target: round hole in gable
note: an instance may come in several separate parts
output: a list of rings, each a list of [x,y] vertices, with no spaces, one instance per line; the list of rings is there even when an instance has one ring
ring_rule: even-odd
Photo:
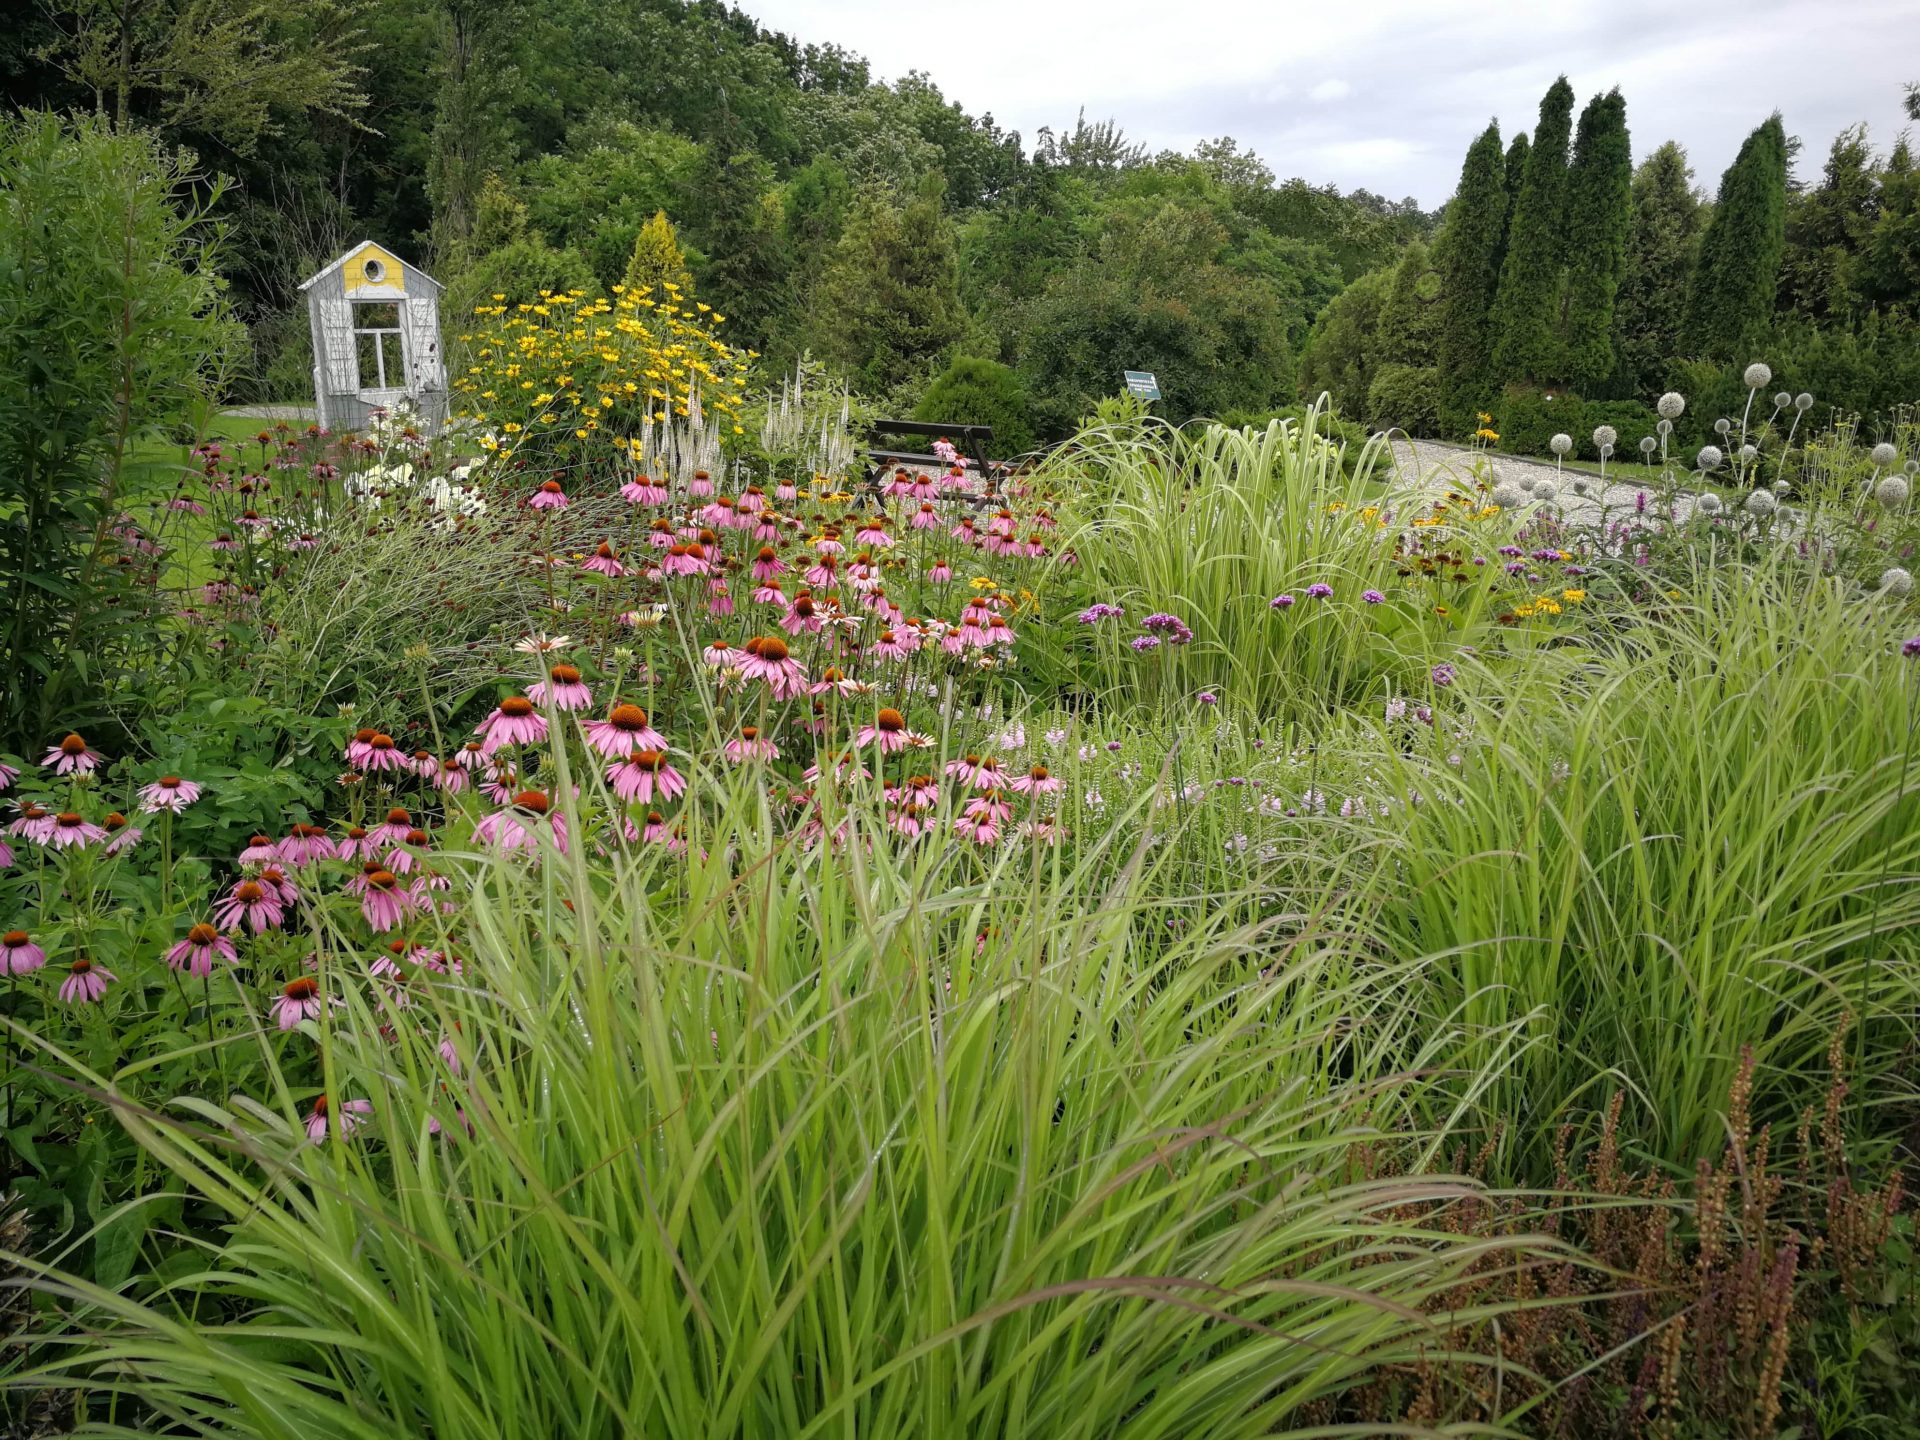
[[[377,284],[383,281],[386,273],[384,263],[377,259],[368,259],[363,266],[363,273],[365,280],[369,283]]]

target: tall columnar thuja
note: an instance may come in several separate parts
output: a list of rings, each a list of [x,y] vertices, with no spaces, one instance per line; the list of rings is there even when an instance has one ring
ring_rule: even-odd
[[[1505,155],[1504,172],[1508,204],[1506,217],[1502,227],[1495,267],[1496,283],[1500,270],[1503,266],[1510,238],[1512,214],[1512,200],[1520,191],[1530,153],[1530,138],[1524,130],[1514,135]]]
[[[1558,337],[1560,277],[1565,255],[1565,205],[1573,92],[1565,77],[1560,77],[1543,97],[1520,188],[1515,196],[1508,243],[1494,309],[1493,371],[1503,381],[1556,379],[1560,364]]]
[[[1654,150],[1635,172],[1631,185],[1631,218],[1625,270],[1616,301],[1616,330],[1625,355],[1625,372],[1635,393],[1658,391],[1665,385],[1667,361],[1680,352],[1688,284],[1701,227],[1701,202],[1693,189],[1685,152],[1671,140]]]
[[[1719,360],[1743,358],[1742,343],[1771,318],[1785,242],[1786,182],[1786,138],[1778,112],[1753,131],[1722,178],[1713,215],[1703,236],[1689,292],[1684,335],[1688,349],[1698,357]]]
[[[1580,116],[1567,192],[1567,262],[1564,377],[1579,391],[1590,394],[1614,376],[1618,365],[1615,325],[1616,298],[1624,272],[1630,221],[1632,166],[1624,100],[1617,88],[1590,101]]]
[[[1443,428],[1452,433],[1470,429],[1474,410],[1485,405],[1491,394],[1490,364],[1492,347],[1490,313],[1498,280],[1500,251],[1506,228],[1508,198],[1498,125],[1490,124],[1468,150],[1457,192],[1448,207],[1444,228],[1435,246],[1434,263],[1440,279],[1442,306],[1436,350],[1441,379]]]

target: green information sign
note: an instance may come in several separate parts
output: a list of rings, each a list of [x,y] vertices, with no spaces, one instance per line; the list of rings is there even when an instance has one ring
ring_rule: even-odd
[[[1123,374],[1128,392],[1135,396],[1149,400],[1158,400],[1162,398],[1155,373],[1126,370]]]

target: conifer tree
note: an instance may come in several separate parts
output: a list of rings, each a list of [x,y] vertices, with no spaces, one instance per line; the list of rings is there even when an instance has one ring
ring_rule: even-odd
[[[1376,358],[1382,363],[1428,366],[1434,363],[1439,313],[1434,263],[1427,244],[1417,238],[1408,243],[1393,270],[1387,299],[1379,318],[1380,343]]]
[[[1713,214],[1703,235],[1689,293],[1685,329],[1685,342],[1695,357],[1724,361],[1743,359],[1741,348],[1767,325],[1772,315],[1784,245],[1787,143],[1778,112],[1753,131],[1722,178]]]
[[[1580,117],[1567,192],[1567,262],[1564,378],[1582,393],[1592,395],[1617,373],[1619,359],[1616,342],[1616,298],[1624,270],[1631,215],[1632,166],[1624,100],[1617,88],[1590,101]]]
[[[1491,123],[1469,148],[1455,195],[1447,208],[1444,227],[1435,245],[1434,263],[1440,277],[1441,303],[1436,351],[1441,377],[1442,427],[1458,434],[1471,429],[1475,410],[1487,404],[1493,389],[1488,376],[1491,347],[1490,313],[1499,272],[1499,252],[1506,225],[1508,199],[1498,123]]]
[[[1496,280],[1505,260],[1512,216],[1512,201],[1520,190],[1530,149],[1530,140],[1526,131],[1518,131],[1513,138],[1505,155],[1504,172],[1508,206],[1502,226],[1495,268]]]
[[[1558,335],[1560,281],[1565,252],[1565,202],[1573,91],[1563,75],[1546,91],[1527,155],[1522,184],[1514,198],[1510,232],[1494,310],[1493,371],[1500,382],[1560,379],[1561,357]]]
[[[640,228],[623,279],[624,286],[631,291],[654,290],[656,299],[663,298],[668,284],[676,288],[678,302],[684,306],[694,302],[694,286],[675,229],[662,210]]]
[[[1684,150],[1671,140],[1658,147],[1635,171],[1631,185],[1631,221],[1625,269],[1616,302],[1616,329],[1623,352],[1624,376],[1635,391],[1648,395],[1668,388],[1667,363],[1680,353],[1688,281],[1694,262],[1702,222],[1701,199],[1692,186],[1692,174]]]

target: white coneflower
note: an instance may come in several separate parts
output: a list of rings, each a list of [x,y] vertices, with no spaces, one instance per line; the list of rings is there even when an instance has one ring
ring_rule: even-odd
[[[1563,433],[1557,433],[1550,438],[1549,445],[1550,450],[1557,456],[1565,456],[1571,452],[1573,445],[1570,435]]]
[[[1603,452],[1609,451],[1617,442],[1618,438],[1617,432],[1613,426],[1603,424],[1595,428],[1592,435],[1593,442],[1597,449]]]
[[[1699,512],[1710,517],[1717,515],[1722,511],[1723,505],[1720,497],[1716,494],[1710,492],[1700,496],[1695,504]]]
[[[1892,443],[1884,441],[1875,445],[1870,452],[1870,457],[1876,466],[1891,466],[1898,460],[1898,451]]]
[[[1684,397],[1677,392],[1667,392],[1659,398],[1656,407],[1659,416],[1669,421],[1679,418],[1684,412],[1686,403]]]
[[[1697,466],[1703,472],[1709,472],[1717,468],[1723,463],[1724,454],[1718,447],[1711,445],[1701,447],[1697,457]]]
[[[1904,598],[1911,593],[1913,586],[1912,576],[1906,569],[1898,567],[1890,567],[1882,573],[1879,579],[1879,587],[1882,593],[1896,599]]]
[[[1503,509],[1517,508],[1525,504],[1527,499],[1526,493],[1515,482],[1509,480],[1501,482],[1495,486],[1491,496],[1492,502]]]
[[[1910,488],[1908,480],[1904,476],[1890,475],[1881,479],[1875,487],[1875,498],[1885,507],[1891,509],[1905,504],[1909,498]]]
[[[1764,519],[1772,515],[1777,508],[1777,502],[1773,494],[1765,489],[1755,489],[1745,499],[1744,508],[1749,515],[1759,519]]]
[[[1765,364],[1757,361],[1747,366],[1743,374],[1743,381],[1750,390],[1758,390],[1769,384],[1772,378],[1771,369]]]

